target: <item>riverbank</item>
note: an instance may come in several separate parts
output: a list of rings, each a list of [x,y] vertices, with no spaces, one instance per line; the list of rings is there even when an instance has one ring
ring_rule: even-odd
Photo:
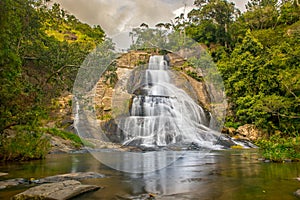
[[[85,141],[80,139],[76,134],[59,129],[55,128],[45,128],[26,126],[16,126],[5,134],[0,136],[1,138],[0,153],[0,160],[5,161],[19,161],[39,159],[44,159],[48,153],[69,153],[76,150],[80,150],[85,145],[89,145],[87,141],[85,144]]]
[[[79,151],[87,152],[87,148],[92,148],[119,149],[120,151],[137,152],[143,152],[159,150],[159,149],[140,147],[123,147],[122,145],[94,140],[86,140],[82,139],[73,133],[54,128],[36,128],[26,127],[18,127],[8,135],[4,136],[1,136],[1,150],[0,159],[6,161],[18,161],[40,159],[44,159],[48,154],[69,153],[73,153]],[[253,131],[255,129],[241,129],[232,133],[227,133],[219,137],[217,145],[221,145],[226,149],[232,149],[255,148],[256,144],[260,149],[259,153],[262,160],[277,162],[283,162],[300,161],[300,137],[286,138],[278,134],[271,137],[257,138],[251,142],[250,138],[257,134]],[[188,150],[197,150],[197,145],[191,144]],[[170,150],[179,150],[175,145],[166,148]],[[240,130],[249,130],[251,131],[243,131]]]

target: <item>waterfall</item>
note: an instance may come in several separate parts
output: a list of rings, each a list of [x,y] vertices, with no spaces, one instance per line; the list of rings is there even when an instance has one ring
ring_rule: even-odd
[[[214,145],[217,140],[218,133],[210,128],[209,126],[211,118],[208,112],[207,112],[200,106],[183,90],[175,86],[172,82],[170,74],[171,72],[167,63],[162,55],[150,56],[148,67],[144,72],[145,73],[142,88],[138,89],[144,93],[133,94],[131,107],[130,110],[130,116],[128,116],[119,121],[118,125],[122,132],[123,144],[128,145],[152,147],[164,147],[170,145],[180,145],[197,144],[198,146],[210,148]]]

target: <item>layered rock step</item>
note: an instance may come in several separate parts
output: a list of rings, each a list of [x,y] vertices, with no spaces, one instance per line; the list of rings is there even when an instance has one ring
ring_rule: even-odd
[[[68,180],[62,182],[45,184],[34,187],[27,190],[26,191],[16,195],[11,199],[16,200],[37,199],[43,200],[44,199],[59,200],[63,200],[70,199],[81,194],[91,191],[95,191],[101,188],[99,186],[91,185],[84,185],[79,182],[80,181],[72,180]]]

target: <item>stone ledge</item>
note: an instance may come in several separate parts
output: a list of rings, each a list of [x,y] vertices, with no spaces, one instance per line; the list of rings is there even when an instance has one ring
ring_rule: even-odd
[[[10,187],[21,185],[30,184],[34,183],[34,184],[53,183],[58,183],[64,181],[71,180],[75,180],[77,181],[87,179],[99,178],[103,178],[104,176],[105,175],[94,172],[78,172],[74,173],[71,173],[58,175],[46,177],[45,178],[28,180],[23,178],[18,178],[1,181],[0,182],[0,190],[3,189]]]
[[[19,194],[16,195],[11,199],[16,200],[36,199],[43,200],[63,200],[70,199],[81,194],[91,191],[95,191],[101,188],[99,186],[91,185],[82,185],[79,181],[71,180],[67,180],[69,181],[65,181],[57,183],[51,183],[45,184],[31,188]]]

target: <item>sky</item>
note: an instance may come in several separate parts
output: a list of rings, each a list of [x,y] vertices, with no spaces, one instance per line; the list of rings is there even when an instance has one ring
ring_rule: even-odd
[[[169,22],[185,10],[186,14],[192,9],[194,0],[54,0],[54,2],[58,2],[61,6],[63,8],[75,16],[82,21],[91,25],[100,25],[108,36],[114,38],[117,40],[124,40],[130,30],[134,27],[138,27],[140,24],[145,23],[152,27],[161,22]],[[240,10],[245,10],[244,6],[247,0],[232,0]]]

